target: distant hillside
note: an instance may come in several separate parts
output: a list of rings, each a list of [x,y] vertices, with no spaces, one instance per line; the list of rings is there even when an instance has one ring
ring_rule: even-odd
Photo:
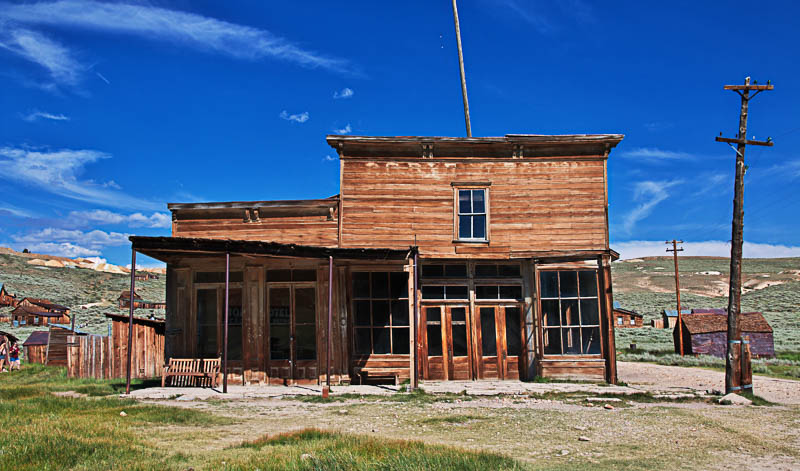
[[[130,290],[130,274],[99,271],[92,268],[80,268],[81,264],[71,264],[74,260],[37,254],[23,254],[7,250],[0,252],[0,284],[4,284],[8,291],[16,295],[18,299],[25,297],[45,298],[71,308],[71,313],[76,316],[76,325],[84,326],[80,329],[92,333],[107,334],[105,312],[120,313],[116,301],[122,290]],[[165,275],[161,275],[158,280],[136,281],[136,292],[145,299],[155,301],[165,301]],[[9,330],[24,339],[37,328],[27,327],[15,328],[7,324],[1,324],[0,330]],[[30,262],[35,260],[62,262],[62,267],[52,263],[47,266]],[[136,311],[142,314],[153,312],[163,317],[163,311]],[[10,312],[12,308],[0,308],[0,312]]]

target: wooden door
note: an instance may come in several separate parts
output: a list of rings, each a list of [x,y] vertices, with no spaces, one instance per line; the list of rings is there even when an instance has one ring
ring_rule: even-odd
[[[520,305],[494,306],[481,305],[476,307],[473,325],[476,339],[475,346],[475,368],[478,379],[520,379],[520,361],[523,340],[522,317],[522,310]]]
[[[446,329],[443,329],[446,310],[444,306],[425,306],[422,313],[424,322],[422,330],[423,336],[422,361],[423,379],[429,379],[440,380],[447,379],[445,348],[447,341],[445,335]]]
[[[274,379],[283,380],[286,384],[301,380],[316,379],[317,370],[316,317],[316,291],[314,283],[270,283],[268,290],[268,351],[270,380]]]
[[[450,380],[455,379],[464,380],[473,379],[470,342],[470,323],[467,306],[425,306],[423,312],[425,323],[423,339],[423,378],[430,379]]]

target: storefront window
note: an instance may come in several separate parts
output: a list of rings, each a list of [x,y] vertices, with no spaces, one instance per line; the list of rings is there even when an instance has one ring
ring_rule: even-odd
[[[540,287],[541,309],[544,343],[544,353],[548,355],[597,355],[601,353],[600,321],[596,271],[584,270],[580,271],[540,271]]]

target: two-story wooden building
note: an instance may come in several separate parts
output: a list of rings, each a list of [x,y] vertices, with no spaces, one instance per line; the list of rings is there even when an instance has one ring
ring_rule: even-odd
[[[329,363],[334,381],[357,381],[373,377],[439,379],[531,379],[538,376],[616,381],[610,262],[618,256],[609,246],[608,221],[607,161],[610,150],[622,140],[622,135],[511,135],[481,138],[328,136],[327,140],[340,156],[340,195],[318,200],[169,204],[173,219],[172,237],[131,237],[134,250],[167,262],[166,357],[219,357],[224,343],[226,260],[229,256],[228,303],[228,359],[233,378],[250,383],[323,380]]]
[[[45,326],[55,323],[69,323],[70,319],[68,307],[54,303],[45,299],[27,297],[19,301],[16,308],[11,312],[12,322],[19,326],[25,325],[32,326]]]
[[[14,307],[17,305],[18,301],[17,297],[13,294],[8,291],[5,284],[0,284],[0,307],[5,307],[9,306]]]

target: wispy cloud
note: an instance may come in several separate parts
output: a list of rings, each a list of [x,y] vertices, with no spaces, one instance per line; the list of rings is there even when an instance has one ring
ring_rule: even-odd
[[[56,41],[38,32],[23,27],[13,26],[6,21],[2,20],[4,10],[8,5],[0,4],[0,50],[5,50],[36,64],[46,69],[53,81],[69,85],[75,85],[79,80],[83,66],[74,58],[72,53],[68,48]]]
[[[105,76],[98,72],[95,72],[96,76],[98,77],[107,84],[110,85],[111,83]]]
[[[279,115],[282,119],[299,123],[304,123],[310,119],[310,116],[308,112],[305,112],[297,114],[290,114],[284,109]]]
[[[333,95],[334,100],[335,99],[344,99],[352,97],[354,95],[354,91],[350,88],[345,87],[347,88],[344,88],[340,91],[335,91]]]
[[[662,160],[685,160],[695,158],[692,154],[685,152],[665,150],[663,149],[649,147],[641,147],[621,152],[619,156],[627,158],[636,158],[655,161]]]
[[[35,110],[21,117],[23,120],[29,122],[34,122],[38,120],[43,119],[57,121],[68,121],[70,118],[62,114],[54,114],[37,110]]]
[[[66,221],[71,225],[78,227],[84,227],[92,225],[124,224],[130,227],[163,228],[167,228],[171,227],[172,220],[170,214],[155,212],[148,216],[142,213],[122,214],[113,212],[106,210],[97,209],[88,211],[71,211]]]
[[[336,161],[339,159],[331,156],[332,155],[327,155],[322,159],[325,161]]]
[[[28,26],[42,25],[109,33],[134,35],[149,40],[153,39],[183,44],[202,51],[221,54],[240,59],[256,61],[271,57],[309,68],[319,68],[354,75],[360,74],[347,60],[331,57],[303,48],[288,40],[263,29],[232,23],[198,14],[142,4],[110,3],[88,0],[59,0],[61,1],[12,4],[0,3],[0,21]],[[89,68],[78,65],[67,48],[29,29],[14,27],[0,38],[0,46],[48,68],[58,83],[75,84],[82,72]]]
[[[670,255],[665,252],[665,241],[627,241],[625,242],[613,242],[611,247],[620,253],[620,257],[624,259]],[[800,247],[777,244],[756,243],[745,241],[743,245],[743,256],[747,258],[765,258],[796,257],[800,256]],[[706,256],[729,257],[731,248],[728,242],[713,240],[708,241],[688,241],[683,244],[684,251],[680,254],[684,256]]]
[[[538,32],[542,34],[552,34],[562,29],[562,23],[565,19],[574,22],[584,24],[596,22],[595,15],[592,7],[582,0],[565,0],[554,2],[549,2],[537,0],[531,1],[507,0],[486,0],[494,6],[510,11],[520,19],[528,23]]]
[[[339,134],[348,134],[352,132],[352,129],[350,124],[348,123],[344,128],[336,129],[334,129],[334,133]]]
[[[642,181],[635,184],[633,200],[639,202],[637,206],[626,215],[623,220],[623,228],[629,235],[633,230],[638,222],[647,217],[651,213],[655,206],[669,197],[669,189],[675,186],[682,184],[683,180],[675,180],[671,181]]]
[[[113,207],[143,209],[158,209],[162,205],[125,194],[114,187],[114,182],[99,183],[78,177],[83,173],[85,166],[101,160],[111,158],[109,154],[93,150],[41,150],[28,148],[0,147],[0,179],[9,180],[40,192],[45,192],[77,200]]]
[[[128,235],[116,232],[107,232],[96,230],[86,232],[78,230],[68,230],[50,227],[31,233],[11,236],[13,241],[12,246],[20,250],[26,248],[33,252],[44,253],[69,257],[92,256],[98,256],[104,248],[114,246],[121,246],[129,244]]]

